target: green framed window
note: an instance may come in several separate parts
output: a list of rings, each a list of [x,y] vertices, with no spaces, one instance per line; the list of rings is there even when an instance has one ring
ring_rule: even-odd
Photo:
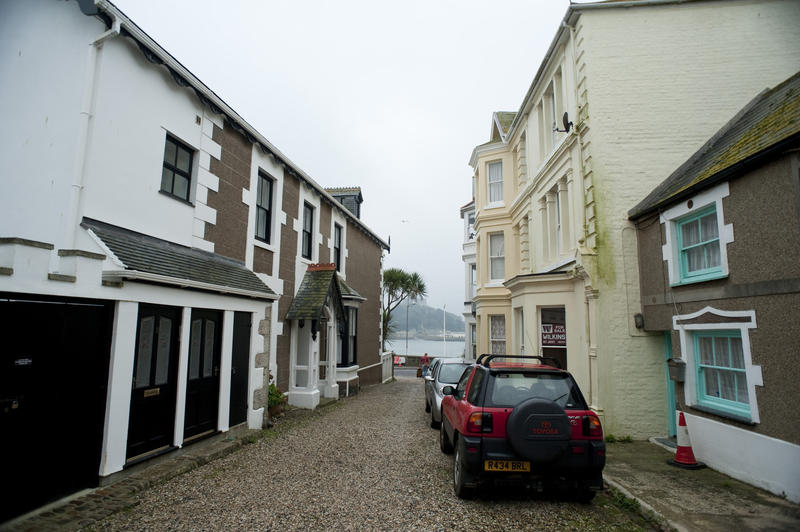
[[[714,205],[676,221],[676,228],[680,265],[680,279],[682,283],[708,280],[723,277],[722,262],[716,207]]]
[[[700,405],[729,414],[750,419],[750,403],[741,333],[737,331],[710,331],[708,332],[695,332],[693,336],[696,366],[697,398]]]

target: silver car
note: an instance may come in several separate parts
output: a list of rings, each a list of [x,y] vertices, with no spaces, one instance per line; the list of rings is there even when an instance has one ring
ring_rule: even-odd
[[[466,368],[472,365],[461,358],[439,358],[435,367],[432,366],[432,370],[429,375],[425,377],[425,388],[426,412],[431,412],[431,419],[430,426],[433,428],[439,428],[441,421],[441,417],[442,389],[446,386],[456,384]]]

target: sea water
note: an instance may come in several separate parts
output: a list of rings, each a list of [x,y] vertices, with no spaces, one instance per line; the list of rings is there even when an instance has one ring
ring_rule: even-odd
[[[439,357],[443,356],[452,357],[462,357],[464,354],[465,342],[462,340],[451,340],[446,342],[446,355],[444,355],[445,347],[441,340],[427,340],[412,338],[408,338],[408,349],[406,353],[406,342],[405,338],[394,338],[386,342],[386,349],[392,351],[396,354],[402,356],[410,355],[413,356],[420,356],[426,353],[431,357]]]

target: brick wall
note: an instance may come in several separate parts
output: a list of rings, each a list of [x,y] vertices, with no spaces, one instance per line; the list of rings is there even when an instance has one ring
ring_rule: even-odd
[[[320,226],[319,226],[321,238],[320,237],[318,260],[319,263],[327,263],[332,262],[331,255],[331,251],[328,245],[328,241],[331,237],[331,206],[324,202],[320,206],[319,212],[320,220]]]
[[[230,127],[221,128],[214,124],[213,140],[221,146],[221,155],[219,159],[211,158],[210,171],[219,178],[218,191],[209,190],[207,205],[217,210],[216,224],[206,224],[205,238],[214,243],[214,252],[244,262],[246,250],[249,208],[242,200],[242,190],[249,190],[252,144],[240,134]]]
[[[358,366],[363,367],[380,362],[380,302],[381,260],[382,250],[376,242],[360,230],[353,223],[347,222],[346,237],[348,253],[346,269],[346,282],[366,300],[361,303],[358,312]],[[361,386],[381,382],[381,368],[377,366],[376,371],[368,370],[359,373]]]
[[[582,69],[586,77],[583,85],[588,101],[586,141],[592,144],[584,157],[590,157],[592,199],[596,214],[596,263],[590,272],[599,295],[598,359],[600,363],[600,386],[605,392],[605,408],[610,414],[606,428],[614,433],[642,435],[664,432],[663,422],[651,412],[664,410],[663,338],[644,335],[632,327],[632,314],[639,311],[638,271],[633,230],[625,214],[760,91],[781,82],[797,71],[797,44],[800,40],[799,14],[792,2],[748,2],[732,1],[585,11],[580,19]]]
[[[283,294],[279,300],[277,321],[281,322],[288,311],[295,292],[295,272],[297,252],[297,233],[293,228],[294,221],[298,219],[298,209],[300,193],[300,183],[297,178],[285,172],[283,184],[282,210],[286,213],[286,223],[281,228],[280,244],[281,248],[279,270],[279,277],[283,282]],[[276,377],[278,387],[285,392],[289,386],[290,356],[290,328],[284,323],[283,334],[278,335],[276,347],[276,359],[278,370]]]

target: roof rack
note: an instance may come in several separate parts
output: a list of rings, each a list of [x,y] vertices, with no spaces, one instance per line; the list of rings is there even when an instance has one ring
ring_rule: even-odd
[[[553,366],[559,369],[563,369],[555,358],[531,355],[509,355],[487,354],[481,354],[476,361],[477,364],[489,368],[491,360],[502,358],[525,359],[533,359],[538,360],[542,363],[545,363]]]

